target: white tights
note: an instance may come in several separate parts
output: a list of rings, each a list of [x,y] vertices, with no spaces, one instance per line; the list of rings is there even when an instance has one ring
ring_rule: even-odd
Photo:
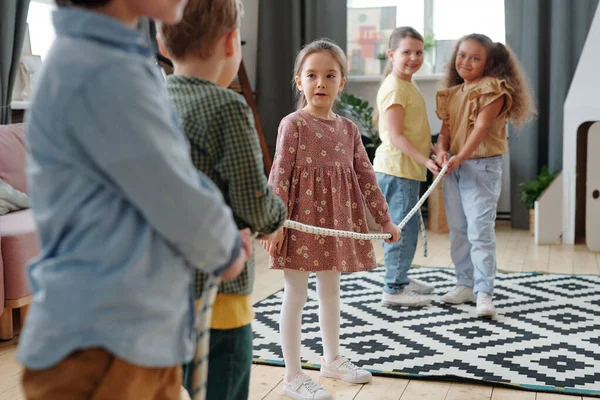
[[[301,331],[302,311],[307,298],[309,272],[284,269],[284,297],[280,317],[280,330],[282,350],[286,368],[285,377],[287,381],[293,380],[295,376],[301,372],[301,358],[300,354],[301,342]],[[317,272],[317,292],[319,300],[319,319],[323,344],[323,350],[325,361],[330,364],[339,354],[340,306],[340,273],[332,271]]]

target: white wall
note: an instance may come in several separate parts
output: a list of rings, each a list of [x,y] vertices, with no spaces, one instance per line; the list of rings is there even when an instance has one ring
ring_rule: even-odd
[[[259,0],[242,0],[245,12],[245,16],[242,20],[241,29],[241,38],[247,43],[242,47],[244,64],[248,74],[250,83],[253,90],[256,90],[256,74],[257,54],[258,32]]]
[[[588,132],[587,164],[586,201],[586,214],[585,232],[586,244],[591,251],[600,252],[600,219],[600,200],[597,196],[594,199],[594,193],[600,191],[600,175],[597,174],[600,169],[600,160],[597,156],[597,150],[600,149],[600,123],[593,123]]]
[[[562,195],[563,187],[563,175],[561,172],[552,182],[549,186],[534,203],[535,222],[534,233],[535,245],[551,245],[559,241],[562,234],[562,221],[560,217],[563,207],[563,199]]]

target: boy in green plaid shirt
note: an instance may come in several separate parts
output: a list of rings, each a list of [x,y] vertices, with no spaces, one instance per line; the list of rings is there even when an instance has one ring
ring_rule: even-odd
[[[284,203],[272,191],[263,172],[262,154],[254,124],[252,111],[242,96],[227,88],[236,76],[241,60],[241,44],[239,30],[242,7],[239,0],[189,0],[180,24],[160,26],[158,41],[162,52],[174,62],[175,74],[168,77],[167,85],[170,96],[191,145],[191,155],[195,166],[209,177],[219,187],[232,210],[238,227],[248,227],[254,232],[268,235],[279,229],[288,215]],[[252,340],[251,321],[254,317],[250,298],[254,277],[254,259],[250,258],[244,271],[237,279],[221,283],[213,309],[211,329],[207,400],[247,400],[252,356]],[[192,363],[184,366],[184,385],[191,392]],[[199,273],[196,279],[196,295],[200,298],[206,275]]]

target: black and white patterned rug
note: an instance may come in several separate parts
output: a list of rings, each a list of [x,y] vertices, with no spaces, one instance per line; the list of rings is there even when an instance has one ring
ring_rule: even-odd
[[[498,273],[494,297],[500,315],[494,320],[476,318],[474,304],[453,306],[440,303],[440,297],[455,285],[454,270],[441,268],[411,268],[411,276],[436,286],[433,305],[423,309],[382,306],[380,302],[384,271],[382,267],[370,272],[342,275],[341,353],[376,375],[461,380],[516,386],[526,389],[593,396],[600,396],[600,277],[589,275],[569,275],[526,273]],[[283,360],[279,342],[278,324],[283,290],[254,305],[257,318],[253,322],[255,363],[282,365]],[[318,304],[314,273],[309,280],[309,297],[303,313],[302,360],[307,368],[318,367],[322,349],[318,319]]]

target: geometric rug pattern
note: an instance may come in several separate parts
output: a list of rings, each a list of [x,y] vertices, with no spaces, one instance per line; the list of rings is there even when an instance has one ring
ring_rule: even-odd
[[[455,285],[453,269],[414,267],[410,269],[410,276],[436,286],[432,305],[426,308],[385,307],[380,303],[384,269],[380,267],[373,271],[341,275],[342,296],[340,341],[342,354],[375,375],[456,380],[515,386],[525,389],[600,397],[600,277],[591,275],[570,275],[527,273],[498,273],[495,283],[494,301],[499,315],[493,320],[475,317],[475,304],[448,305],[441,302],[440,297]],[[253,305],[257,317],[253,322],[254,338],[254,362],[272,365],[283,365],[278,326],[283,290]],[[305,367],[318,368],[322,352],[315,277],[311,274],[308,298],[303,314],[301,355]]]

